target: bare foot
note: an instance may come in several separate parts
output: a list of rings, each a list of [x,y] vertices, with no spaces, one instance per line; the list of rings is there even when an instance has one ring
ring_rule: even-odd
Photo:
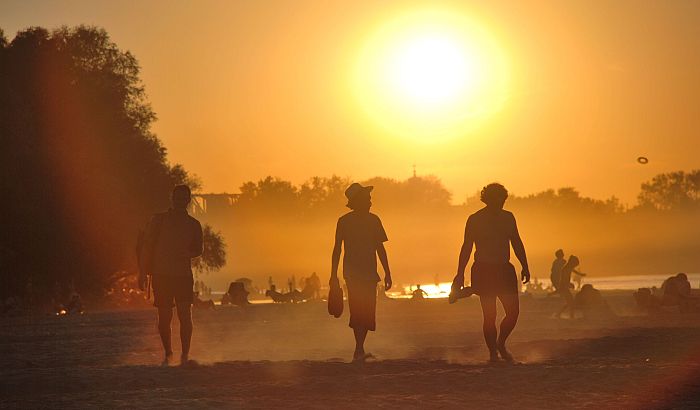
[[[514,361],[513,357],[507,350],[505,346],[506,345],[499,345],[498,347],[498,351],[500,355],[503,360],[509,363],[513,363]]]
[[[368,359],[370,359],[374,357],[371,353],[366,353],[363,351],[360,352],[356,351],[353,356],[353,363],[362,363],[366,361]]]
[[[195,367],[199,365],[200,364],[196,361],[191,359],[186,355],[182,355],[181,357],[180,364],[181,367]]]
[[[173,355],[172,351],[168,353],[166,353],[162,362],[161,361],[161,366],[166,367],[167,367],[171,364]]]
[[[488,362],[491,363],[496,363],[500,361],[497,351],[492,351],[491,353],[490,351],[490,356]]]

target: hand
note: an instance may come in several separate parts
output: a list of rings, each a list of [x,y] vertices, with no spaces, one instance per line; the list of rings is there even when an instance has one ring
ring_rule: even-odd
[[[390,290],[393,284],[392,278],[391,275],[387,274],[384,279],[385,291],[386,291]]]
[[[463,274],[457,274],[453,280],[451,287],[453,289],[462,289],[464,286],[464,281],[465,279]]]
[[[523,268],[521,273],[522,279],[522,283],[525,284],[529,283],[530,279],[530,274],[529,269],[525,268]]]
[[[329,287],[335,289],[340,288],[340,285],[338,277],[335,275],[331,275],[331,277],[329,281]]]

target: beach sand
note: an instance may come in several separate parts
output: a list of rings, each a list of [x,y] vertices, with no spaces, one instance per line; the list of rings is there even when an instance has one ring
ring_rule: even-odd
[[[201,365],[187,368],[160,366],[161,352],[155,325],[156,310],[89,312],[82,316],[18,318],[0,319],[0,408],[471,408],[700,408],[700,315],[682,315],[672,312],[649,316],[637,312],[630,292],[606,292],[605,297],[619,316],[608,319],[556,319],[551,316],[562,304],[559,298],[522,298],[521,319],[511,339],[511,351],[520,364],[486,364],[487,352],[482,339],[478,299],[473,297],[449,306],[445,300],[408,301],[382,301],[378,307],[378,331],[369,335],[366,348],[376,356],[376,361],[359,365],[348,363],[353,347],[352,331],[347,327],[347,310],[339,320],[328,316],[324,302],[289,305],[253,305],[247,308],[221,307],[214,311],[196,311],[192,355]],[[178,327],[175,319],[173,334],[176,357],[179,349]]]

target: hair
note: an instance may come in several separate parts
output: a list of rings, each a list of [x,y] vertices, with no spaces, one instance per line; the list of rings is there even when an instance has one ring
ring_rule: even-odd
[[[176,185],[173,190],[172,194],[174,196],[178,194],[186,194],[188,197],[191,196],[191,191],[189,187],[186,185],[182,184],[180,185]]]
[[[573,255],[571,255],[568,260],[567,265],[569,265],[575,267],[579,265],[580,263],[580,261],[578,257]]]
[[[480,195],[480,198],[482,202],[488,205],[500,205],[505,202],[508,196],[508,191],[502,184],[498,183],[490,183],[483,188]]]
[[[561,249],[559,249],[555,251],[555,256],[559,256],[563,257],[564,255],[564,251]]]
[[[355,195],[355,196],[348,200],[346,206],[351,209],[354,210],[361,208],[367,207],[371,200],[371,197],[368,192],[366,195],[362,194]]]

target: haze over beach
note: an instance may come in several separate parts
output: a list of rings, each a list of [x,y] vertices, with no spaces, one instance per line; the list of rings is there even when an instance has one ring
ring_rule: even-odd
[[[0,224],[0,408],[604,408],[700,408],[700,137],[700,2],[498,1],[480,4],[451,1],[171,1],[125,2],[6,0],[0,3]]]

